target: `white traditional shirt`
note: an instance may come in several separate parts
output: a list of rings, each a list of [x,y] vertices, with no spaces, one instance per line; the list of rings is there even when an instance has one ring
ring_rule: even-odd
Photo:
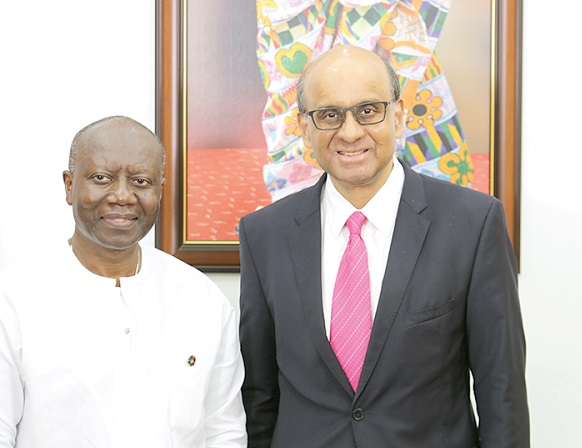
[[[234,311],[217,286],[202,273],[171,256],[151,247],[142,247],[142,267],[136,276],[121,279],[121,287],[115,287],[115,280],[93,274],[84,268],[68,246],[13,266],[0,273],[0,447],[86,448],[246,447],[245,417],[240,393],[244,372]]]
[[[387,181],[374,196],[360,211],[368,218],[362,227],[361,235],[366,245],[370,275],[371,301],[372,318],[374,318],[377,308],[393,234],[405,177],[403,167],[394,155],[394,166]],[[345,224],[349,216],[357,210],[351,203],[340,194],[328,176],[321,197],[322,231],[322,292],[325,327],[328,338],[330,334],[330,326],[333,292],[340,263],[349,239],[349,231]]]

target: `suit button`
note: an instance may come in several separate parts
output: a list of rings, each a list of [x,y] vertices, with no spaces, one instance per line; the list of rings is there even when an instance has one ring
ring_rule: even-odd
[[[359,421],[363,419],[364,417],[364,412],[361,408],[357,408],[352,411],[352,416],[354,420]]]

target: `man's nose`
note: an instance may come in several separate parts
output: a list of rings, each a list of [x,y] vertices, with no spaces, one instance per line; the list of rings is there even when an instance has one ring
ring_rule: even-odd
[[[362,125],[357,121],[355,117],[355,113],[353,110],[345,111],[344,121],[342,125],[338,130],[338,136],[347,141],[352,142],[360,138],[364,134],[364,130]]]
[[[109,202],[113,203],[117,203],[123,205],[129,204],[135,202],[135,195],[132,187],[128,180],[123,179],[119,179],[111,185],[111,189],[108,195]]]

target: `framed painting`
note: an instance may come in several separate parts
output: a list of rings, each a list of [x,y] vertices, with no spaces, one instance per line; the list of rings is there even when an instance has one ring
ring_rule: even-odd
[[[296,79],[316,44],[303,40],[298,27],[313,34],[318,23],[331,35],[332,21],[326,14],[338,16],[347,11],[340,0],[319,0],[296,2],[288,20],[280,20],[283,15],[276,2],[260,0],[217,1],[189,0],[156,0],[156,130],[167,152],[166,178],[160,216],[156,228],[156,246],[205,271],[239,271],[238,222],[241,217],[313,182],[309,177],[319,176],[316,161],[311,167],[299,144],[294,143],[297,136],[290,105],[294,99],[273,86]],[[503,202],[515,251],[519,254],[521,91],[521,0],[491,0],[426,2],[419,0],[392,0],[347,13],[345,18],[337,21],[339,31],[343,19],[352,21],[344,30],[354,34],[364,26],[383,24],[382,33],[388,33],[401,18],[389,19],[398,6],[404,16],[426,21],[421,34],[432,51],[424,70],[446,72],[447,94],[454,102],[454,125],[438,126],[426,117],[424,138],[419,133],[403,142],[398,156],[410,163],[417,171],[430,173],[451,142],[457,141],[461,150],[455,157],[463,162],[448,173],[449,180],[496,196]],[[420,105],[424,93],[409,89],[409,128],[414,129],[413,115],[431,102]],[[405,68],[422,64],[398,57],[393,40],[382,41],[389,58]],[[403,93],[409,85],[421,85],[428,80],[426,73],[416,84],[402,78]],[[303,164],[285,171],[297,153]],[[274,32],[273,17],[280,21]],[[433,12],[434,4],[440,4],[441,10]],[[432,135],[443,149],[431,141]],[[296,7],[300,4],[308,5],[302,10]],[[273,46],[284,51],[271,52]]]

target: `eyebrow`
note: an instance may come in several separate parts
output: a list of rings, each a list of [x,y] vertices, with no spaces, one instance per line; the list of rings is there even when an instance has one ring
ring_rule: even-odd
[[[343,107],[338,105],[332,105],[317,107],[311,110],[332,109],[342,109],[360,105],[379,102],[385,101],[386,100],[374,99],[366,99],[368,100],[363,100],[348,106]]]

